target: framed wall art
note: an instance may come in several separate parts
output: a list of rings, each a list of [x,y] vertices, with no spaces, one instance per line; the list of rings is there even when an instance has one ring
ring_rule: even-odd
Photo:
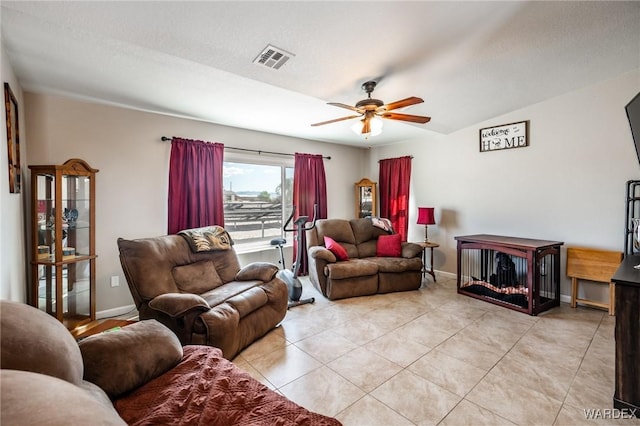
[[[19,138],[19,128],[18,105],[17,101],[8,83],[5,81],[4,86],[5,109],[6,115],[6,129],[8,157],[9,188],[11,193],[20,193],[21,187],[20,147]]]
[[[523,121],[514,123],[480,129],[479,134],[479,143],[480,152],[493,151],[515,148],[525,147],[529,145],[529,121]]]

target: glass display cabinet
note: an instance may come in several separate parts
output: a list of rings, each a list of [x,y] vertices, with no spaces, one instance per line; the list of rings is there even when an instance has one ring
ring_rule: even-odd
[[[30,304],[54,316],[70,330],[95,320],[95,175],[98,171],[79,159],[71,159],[61,165],[31,165],[31,210],[32,214],[31,229],[31,285],[29,291]]]
[[[355,183],[356,198],[355,218],[363,218],[376,215],[376,183],[366,178],[364,178]]]

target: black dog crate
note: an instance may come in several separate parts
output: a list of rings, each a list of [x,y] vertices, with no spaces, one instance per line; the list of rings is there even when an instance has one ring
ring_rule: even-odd
[[[503,236],[481,234],[455,237],[457,241],[457,292],[462,294],[532,315],[536,315],[555,306],[559,306],[560,298],[560,247],[564,242],[549,241]]]

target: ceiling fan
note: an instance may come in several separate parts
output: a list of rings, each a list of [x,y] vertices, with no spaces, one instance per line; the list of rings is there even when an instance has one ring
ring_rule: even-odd
[[[327,104],[351,110],[358,113],[358,114],[312,124],[310,126],[319,126],[349,119],[363,117],[361,134],[368,134],[372,133],[372,122],[376,117],[380,117],[388,119],[405,121],[424,124],[430,121],[430,117],[397,113],[391,112],[390,111],[424,102],[423,99],[416,97],[411,97],[387,104],[380,100],[371,98],[371,94],[376,86],[376,81],[368,81],[362,84],[362,88],[369,97],[356,103],[355,107],[340,103],[329,103]]]

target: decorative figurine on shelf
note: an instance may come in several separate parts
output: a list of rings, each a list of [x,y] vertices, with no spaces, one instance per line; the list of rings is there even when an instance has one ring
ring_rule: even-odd
[[[71,228],[75,227],[77,219],[78,219],[78,210],[74,208],[70,209],[66,208],[64,208],[63,215],[63,221],[67,223],[68,227],[72,227]]]

